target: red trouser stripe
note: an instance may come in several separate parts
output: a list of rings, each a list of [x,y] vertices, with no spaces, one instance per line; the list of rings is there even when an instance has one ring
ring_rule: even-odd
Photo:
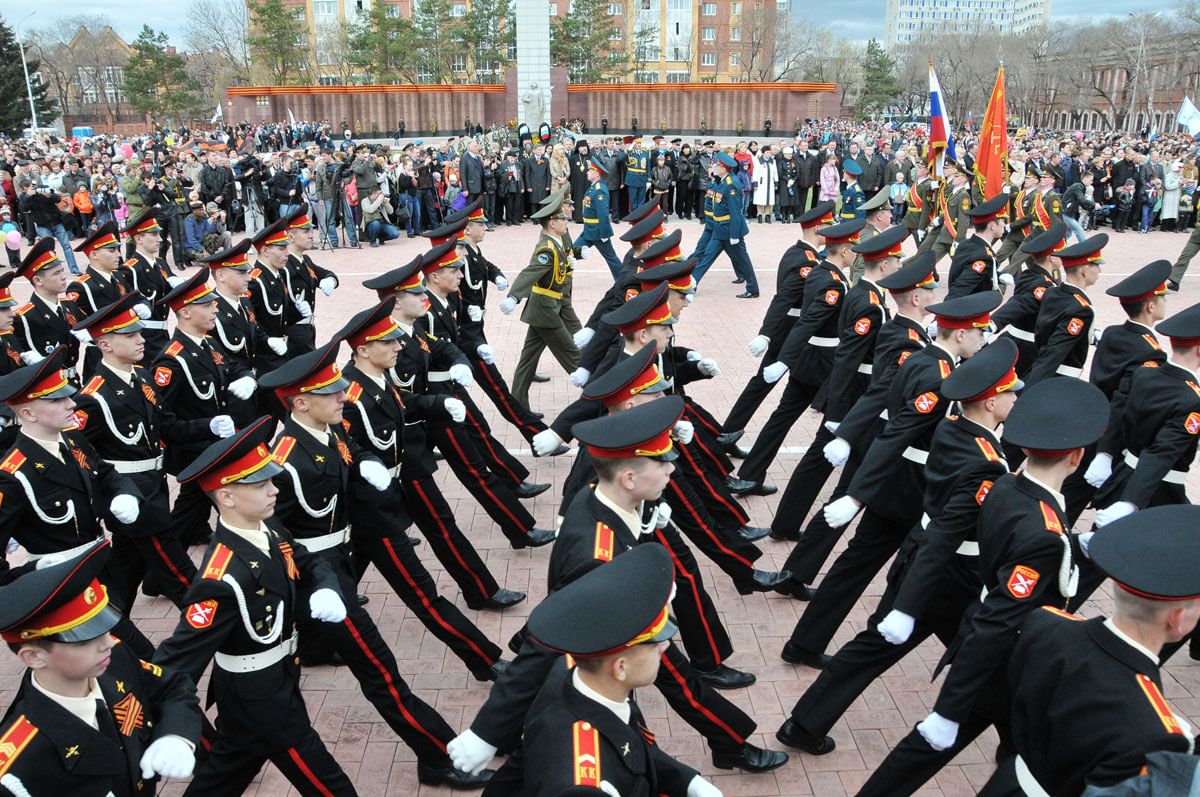
[[[656,535],[663,547],[667,549],[674,563],[675,570],[687,580],[693,601],[697,608],[697,612],[704,627],[706,637],[712,651],[714,660],[719,664],[722,658],[714,638],[704,610],[704,604],[694,575],[686,569],[669,544],[667,538],[657,529]]]
[[[489,597],[480,577],[469,567],[454,544],[452,534],[442,521],[441,516],[436,510],[431,500],[422,487],[419,481],[414,481],[409,482],[417,492],[429,515],[433,518],[455,559],[464,570],[469,573],[477,585],[479,591],[485,598]]]
[[[316,776],[303,760],[297,750],[292,746],[288,751],[289,756],[298,769],[319,792],[324,797],[334,797],[334,795]]]
[[[523,525],[508,508],[490,489],[483,478],[473,466],[451,430],[444,430],[461,462],[466,465],[471,474],[477,481],[479,485],[495,504],[500,507],[513,523],[519,528]]]
[[[685,677],[672,665],[667,656],[663,655],[660,662],[667,670],[671,676],[680,686],[690,705],[702,714],[710,721],[721,729],[740,745],[745,743],[745,739],[737,735],[727,724],[699,702],[688,686]]]
[[[735,560],[743,564],[748,568],[753,569],[753,563],[726,547],[712,529],[702,519],[698,511],[690,504],[682,491],[674,481],[667,482],[672,490],[704,533],[721,551]]]
[[[384,539],[383,544],[388,551],[392,563],[419,597],[426,610],[433,616],[440,626],[462,640],[481,658],[489,664],[493,663],[473,641],[462,634],[453,626],[444,620],[436,610],[426,596],[401,562],[395,551],[390,539]]]
[[[680,445],[679,448],[691,466],[692,470],[697,477],[710,494],[721,503],[725,505],[734,516],[740,518],[744,516],[739,505],[732,504],[712,486],[699,463],[694,458],[686,445]]]
[[[151,540],[156,551],[176,579],[186,587],[190,585],[189,579],[183,575],[175,565],[161,544],[157,537],[152,536]]]
[[[687,399],[688,407],[686,408],[688,417],[694,422],[698,423],[708,429],[713,433],[718,435],[722,433],[722,430],[711,423],[704,417],[704,414],[691,407],[690,399]]]
[[[720,457],[709,449],[703,442],[701,434],[693,437],[692,442],[704,452],[704,453],[722,473],[729,476],[730,471]]]
[[[507,472],[509,476],[517,483],[521,483],[522,479],[507,466],[504,461],[496,452],[490,435],[470,410],[468,408],[467,415],[467,419],[479,434],[493,461]]]
[[[445,744],[421,725],[408,711],[405,707],[388,669],[382,664],[362,638],[352,621],[348,616],[343,622],[364,654],[384,679],[398,709],[407,722],[433,742],[440,751],[445,752],[446,748]]]
[[[509,401],[510,396],[507,390],[495,380],[492,370],[495,366],[480,362],[480,369],[493,389],[489,394],[493,397],[500,406],[501,413],[515,426],[531,431],[536,431],[536,426],[522,420]]]

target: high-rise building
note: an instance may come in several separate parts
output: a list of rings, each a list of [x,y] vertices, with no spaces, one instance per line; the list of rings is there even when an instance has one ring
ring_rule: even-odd
[[[915,41],[932,34],[958,32],[993,31],[1004,33],[1021,33],[1048,21],[1051,8],[1051,0],[886,0],[886,45],[890,46]]]

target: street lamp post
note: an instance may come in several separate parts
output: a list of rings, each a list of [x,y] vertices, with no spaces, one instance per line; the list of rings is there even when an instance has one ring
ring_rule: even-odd
[[[27,94],[31,115],[31,128],[36,131],[38,124],[35,103],[23,42],[20,37],[19,33],[17,33],[17,38],[27,90]],[[15,34],[22,23],[37,12],[31,12],[17,22],[14,28]]]

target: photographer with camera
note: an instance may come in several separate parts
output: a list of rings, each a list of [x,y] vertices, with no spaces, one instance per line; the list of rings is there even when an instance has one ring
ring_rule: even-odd
[[[71,273],[76,275],[80,273],[77,266],[68,233],[64,224],[59,204],[63,197],[47,188],[29,184],[20,200],[21,211],[28,213],[34,225],[38,237],[54,237],[64,250],[64,258]]]
[[[348,220],[345,226],[347,245],[357,248],[359,244],[352,211],[344,191],[344,184],[353,177],[350,165],[333,157],[331,150],[326,149],[322,154],[322,162],[317,168],[317,192],[324,205],[324,217],[327,235],[331,248],[337,249],[340,244],[337,228],[343,219]]]
[[[207,152],[203,157],[204,165],[200,171],[199,188],[201,202],[216,202],[220,208],[228,213],[230,223],[236,222],[238,211],[234,209],[234,200],[235,180],[233,172],[223,155],[217,152]]]
[[[236,173],[240,186],[240,199],[245,221],[245,229],[247,236],[253,237],[268,224],[266,217],[266,196],[264,191],[262,164],[255,155],[249,155],[236,163]]]
[[[277,207],[277,218],[287,218],[298,208],[302,199],[302,189],[299,166],[289,154],[284,154],[279,166],[268,180],[266,186],[272,204]]]
[[[169,161],[164,164],[165,173],[161,180],[163,193],[170,201],[160,215],[160,219],[164,222],[169,234],[169,241],[165,241],[163,245],[168,245],[172,248],[174,264],[180,269],[187,265],[184,243],[183,221],[189,210],[189,194],[194,184],[186,174],[183,163]]]
[[[156,209],[155,214],[163,228],[158,251],[158,259],[164,259],[172,244],[172,232],[170,220],[174,216],[175,208],[174,201],[167,193],[162,181],[154,176],[151,171],[141,171],[140,176],[140,183],[137,190],[143,209]]]

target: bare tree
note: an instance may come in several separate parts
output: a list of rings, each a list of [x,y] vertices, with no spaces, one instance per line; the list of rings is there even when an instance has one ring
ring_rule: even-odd
[[[743,82],[762,82],[774,80],[777,50],[779,45],[778,4],[767,0],[749,0],[743,4],[741,19],[740,76]]]
[[[184,26],[185,46],[190,53],[216,52],[227,68],[231,83],[246,82],[250,73],[250,50],[247,40],[249,14],[244,0],[191,0],[186,13]]]

